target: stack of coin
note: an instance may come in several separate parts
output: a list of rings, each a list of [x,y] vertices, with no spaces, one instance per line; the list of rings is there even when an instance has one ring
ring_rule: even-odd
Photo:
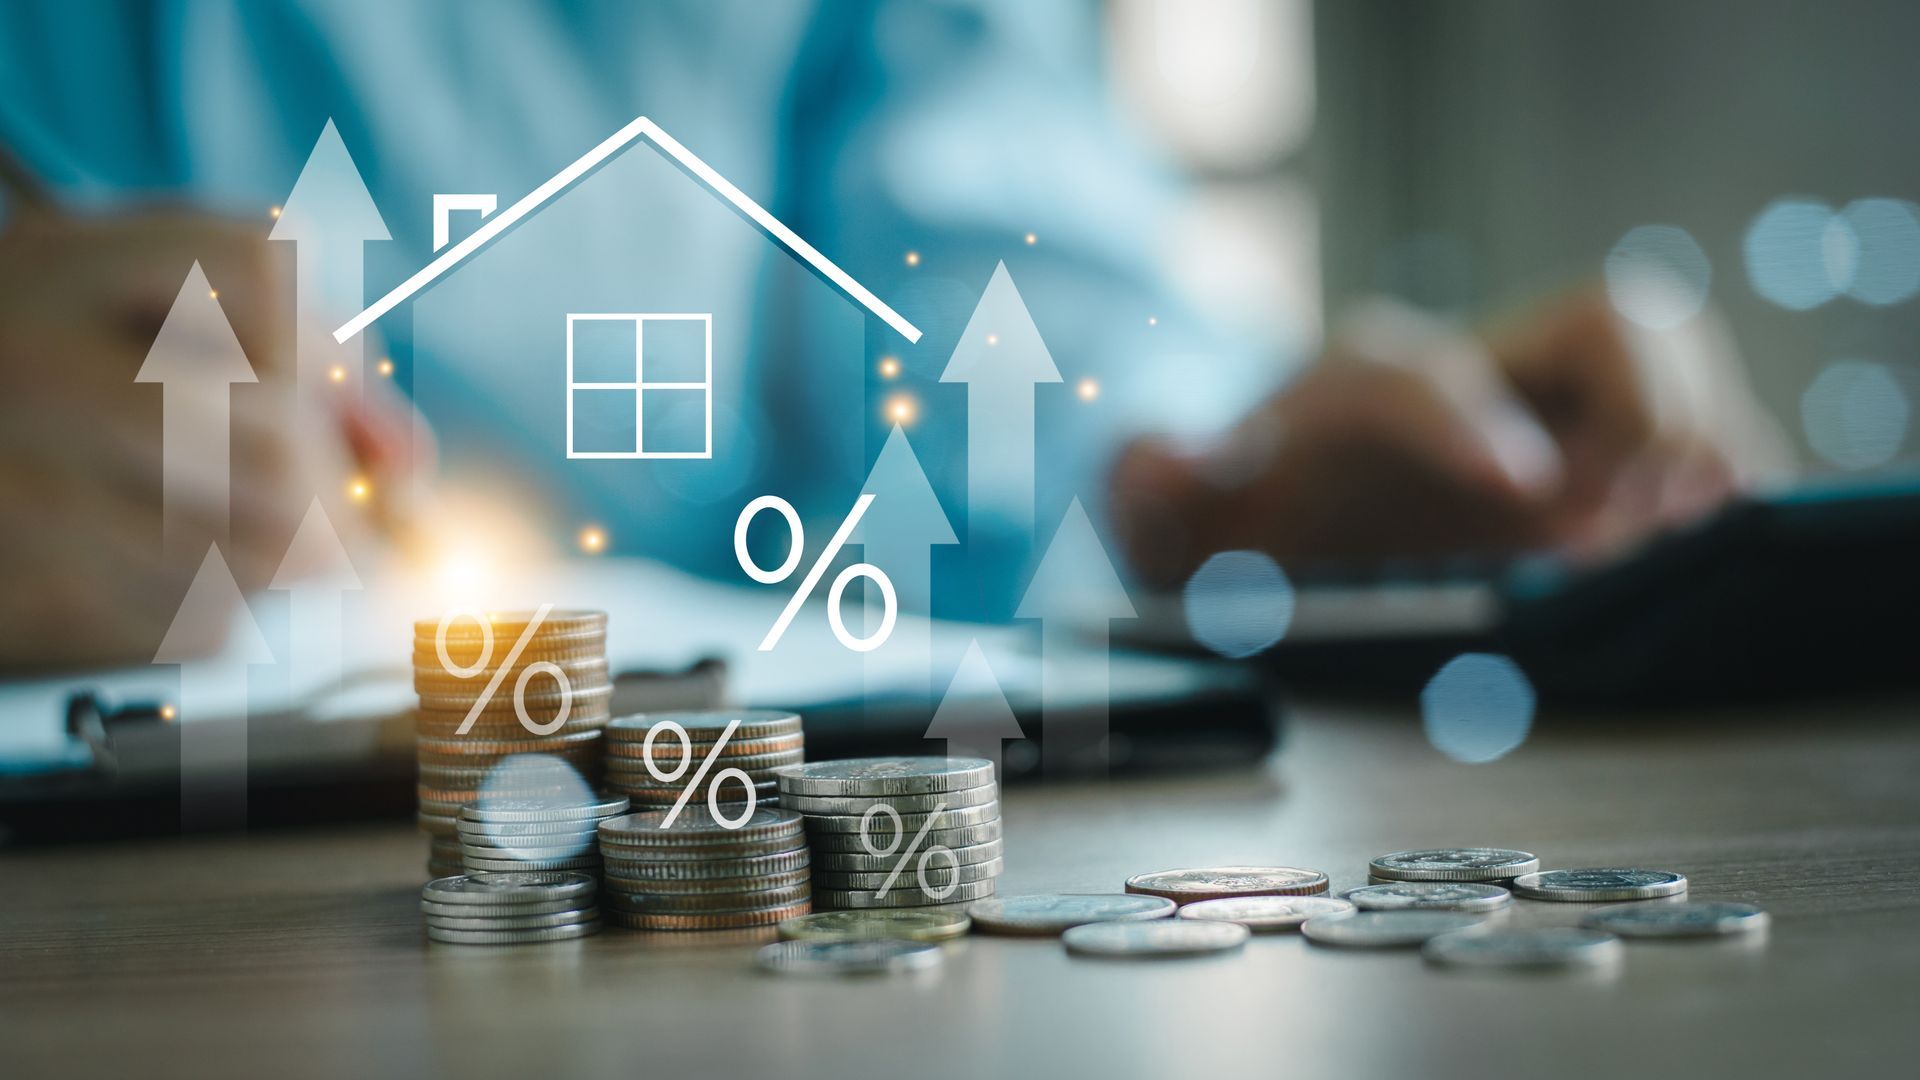
[[[605,729],[605,769],[608,788],[627,794],[635,807],[669,807],[699,778],[690,805],[706,805],[710,793],[716,793],[722,805],[739,805],[748,800],[747,787],[735,776],[722,778],[725,770],[738,769],[751,780],[753,801],[766,807],[779,804],[774,769],[805,762],[802,719],[794,713],[770,710],[710,710],[706,711],[652,713],[616,718]],[[686,733],[684,741],[671,729],[670,723]],[[730,736],[727,727],[738,721]]]
[[[597,883],[588,875],[566,872],[514,872],[450,876],[432,880],[422,889],[422,905],[430,940],[462,944],[511,944],[563,940],[586,936],[599,930],[601,923],[595,896]]]
[[[484,624],[469,616],[416,622],[412,659],[419,706],[416,713],[419,823],[433,838],[429,871],[436,876],[459,863],[456,817],[461,806],[474,800],[494,767],[503,757],[525,753],[549,754],[566,761],[590,781],[598,777],[601,730],[609,718],[612,687],[605,656],[606,615],[600,612],[549,611],[529,634],[533,613],[490,614]],[[465,734],[459,733],[477,702],[480,706]],[[567,680],[564,691],[555,677],[556,671]]]
[[[841,760],[791,766],[778,770],[781,806],[804,815],[813,857],[814,903],[822,909],[909,907],[972,901],[991,895],[1004,865],[997,785],[991,762],[975,758],[907,757]]]
[[[598,831],[605,876],[603,895],[609,921],[630,928],[648,930],[712,930],[767,926],[810,912],[809,856],[800,815],[785,810],[736,804],[717,821],[705,807],[687,806],[667,825],[670,809],[638,812],[602,821]]]
[[[563,800],[544,798],[486,798],[462,808],[457,819],[459,854],[467,874],[513,871],[573,871],[598,877],[602,869],[596,831],[600,822],[627,813],[630,804],[624,796],[593,796]]]

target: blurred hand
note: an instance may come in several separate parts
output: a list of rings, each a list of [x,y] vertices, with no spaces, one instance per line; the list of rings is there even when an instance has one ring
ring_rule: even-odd
[[[1175,586],[1212,553],[1231,549],[1264,549],[1284,565],[1404,555],[1555,549],[1581,557],[1605,555],[1656,530],[1697,517],[1756,480],[1786,472],[1791,460],[1785,442],[1756,400],[1722,323],[1709,311],[1673,332],[1650,332],[1619,318],[1599,290],[1570,295],[1522,321],[1479,338],[1399,306],[1376,301],[1355,314],[1335,335],[1321,360],[1257,410],[1215,448],[1188,454],[1161,440],[1137,442],[1124,453],[1113,474],[1113,508],[1122,540],[1144,580]]]
[[[313,496],[335,503],[353,474],[369,475],[378,492],[385,469],[398,467],[409,420],[389,389],[370,379],[365,400],[345,404],[338,415],[300,416],[294,407],[290,289],[261,227],[185,213],[154,213],[90,220],[23,208],[0,234],[0,527],[7,537],[6,586],[0,589],[0,667],[19,668],[150,661],[227,509],[216,497],[230,485],[217,476],[191,476],[188,505],[167,507],[192,549],[162,557],[161,386],[133,381],[193,262],[199,260],[260,382],[231,386],[231,539],[221,549],[243,590],[269,582]],[[219,400],[209,393],[182,395],[212,424]],[[359,513],[331,514],[350,549]]]

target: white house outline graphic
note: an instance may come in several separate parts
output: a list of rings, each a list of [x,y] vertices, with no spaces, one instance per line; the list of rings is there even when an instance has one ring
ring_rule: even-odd
[[[798,258],[850,300],[856,302],[914,344],[922,337],[920,330],[649,119],[641,115],[508,208],[491,216],[478,228],[332,333],[337,342],[344,344],[401,303],[465,261],[527,217],[586,178],[635,142],[645,141]]]

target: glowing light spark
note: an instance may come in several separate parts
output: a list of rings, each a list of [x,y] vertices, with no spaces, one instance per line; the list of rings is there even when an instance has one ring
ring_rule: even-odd
[[[896,378],[901,370],[901,364],[897,358],[889,356],[881,359],[878,366],[878,371],[883,378],[890,379]]]
[[[162,704],[159,708],[158,712],[160,717],[163,721],[171,722],[177,719],[177,711],[174,705],[170,704]]]
[[[986,337],[986,342],[988,346],[997,346],[999,339],[997,334],[989,333]]]
[[[589,554],[598,554],[604,551],[607,543],[607,537],[604,531],[598,527],[590,525],[582,529],[579,535],[578,542],[582,551]]]
[[[1076,386],[1076,391],[1081,400],[1091,402],[1098,397],[1100,388],[1098,382],[1091,377],[1080,379]]]
[[[394,366],[392,361],[388,358],[383,357],[378,361],[377,368],[378,373],[383,377],[391,377],[394,371]]]
[[[908,267],[916,267],[920,264],[921,258],[919,252],[910,250],[905,255],[905,262]]]
[[[1029,246],[1033,246],[1037,244],[1037,235],[1031,231],[1025,234],[1025,243]]]
[[[219,295],[217,289],[210,289],[208,295],[210,299],[217,300]]]
[[[895,424],[906,425],[911,423],[916,419],[918,412],[918,405],[914,398],[906,394],[896,394],[887,400],[884,410],[885,417]]]
[[[335,365],[329,369],[329,377],[332,382],[336,384],[342,384],[345,382],[347,373],[343,366]]]
[[[270,207],[269,213],[271,218],[276,219],[281,217],[283,210],[281,206],[277,205]]]
[[[1157,326],[1158,322],[1157,316],[1148,316],[1147,322],[1149,326]]]
[[[371,488],[369,482],[363,478],[356,477],[349,484],[347,490],[349,497],[356,502],[365,502],[371,494]]]

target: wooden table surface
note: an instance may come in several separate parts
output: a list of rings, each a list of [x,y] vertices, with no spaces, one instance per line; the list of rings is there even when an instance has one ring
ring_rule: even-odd
[[[1301,706],[1285,749],[1268,764],[1236,774],[1015,789],[1005,799],[1008,868],[1001,891],[1118,891],[1128,874],[1169,867],[1261,862],[1325,868],[1338,891],[1364,883],[1367,858],[1395,848],[1478,843],[1535,850],[1547,866],[1630,864],[1685,871],[1695,898],[1751,900],[1775,915],[1765,941],[1633,944],[1612,975],[1512,975],[1432,970],[1413,953],[1316,948],[1294,935],[1259,936],[1240,955],[1135,963],[1068,958],[1056,940],[965,939],[932,974],[884,980],[808,980],[757,975],[743,939],[608,932],[580,942],[506,948],[428,946],[416,906],[426,844],[407,824],[14,852],[0,857],[0,1076],[46,1076],[868,1076],[883,1077],[1283,1075],[1414,1076],[1909,1075],[1920,1046],[1920,728],[1910,701],[1624,721],[1543,717],[1526,746],[1493,765],[1455,765],[1428,749],[1412,716],[1351,706]],[[1516,922],[1572,923],[1581,906],[1519,902]]]

